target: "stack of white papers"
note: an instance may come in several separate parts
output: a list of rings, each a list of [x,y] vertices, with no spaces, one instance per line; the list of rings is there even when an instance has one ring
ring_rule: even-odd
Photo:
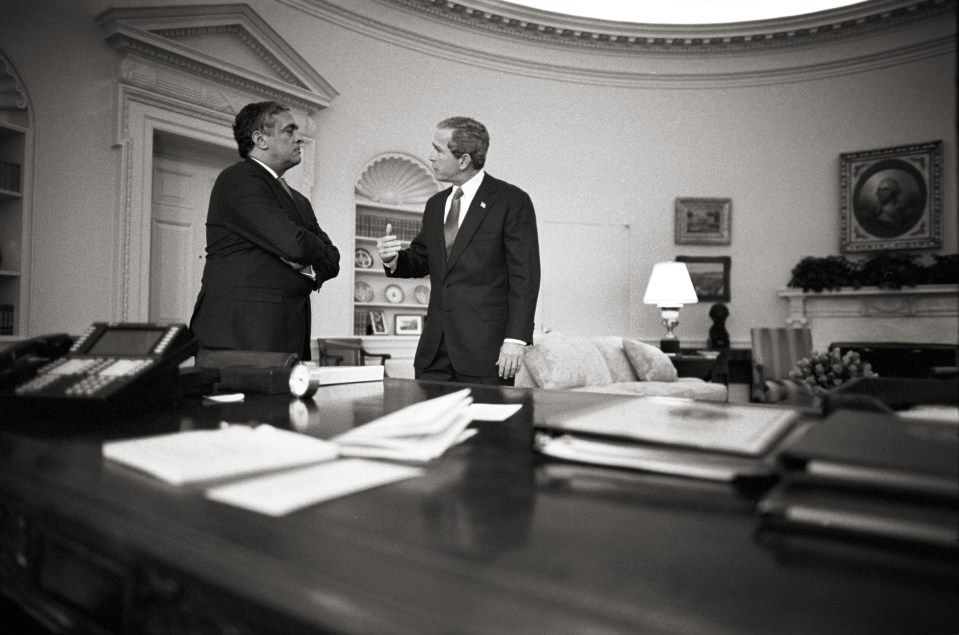
[[[470,412],[472,400],[469,388],[406,407],[344,433],[331,439],[339,448],[340,456],[375,458],[419,462],[429,461],[440,456],[450,447],[472,436],[475,430],[465,430],[472,420]]]
[[[104,457],[146,473],[172,484],[186,484],[312,464],[331,460],[337,458],[337,446],[327,441],[263,424],[254,428],[243,425],[229,425],[216,430],[186,431],[144,438],[116,441],[104,443],[102,449]]]

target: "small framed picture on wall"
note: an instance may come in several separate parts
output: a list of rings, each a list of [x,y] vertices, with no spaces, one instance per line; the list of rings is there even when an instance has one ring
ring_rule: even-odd
[[[731,245],[731,199],[725,198],[676,198],[675,203],[675,244],[698,245]]]
[[[685,263],[698,298],[699,302],[729,302],[731,298],[730,285],[730,278],[731,258],[727,256],[713,257],[677,256],[676,261]]]

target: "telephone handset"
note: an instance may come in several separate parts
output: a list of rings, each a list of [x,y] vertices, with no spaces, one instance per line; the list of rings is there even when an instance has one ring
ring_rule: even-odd
[[[66,334],[52,334],[33,338],[20,342],[15,343],[0,351],[0,391],[11,389],[24,379],[33,375],[38,368],[66,354],[74,342],[74,338]]]
[[[184,324],[165,325],[144,323],[111,323],[99,322],[92,325],[75,340],[65,335],[46,336],[19,343],[4,351],[0,357],[0,398],[15,406],[62,411],[85,405],[116,407],[148,404],[163,401],[172,402],[179,398],[178,365],[197,352],[198,343]],[[29,366],[25,359],[34,359]],[[38,365],[37,360],[46,362]]]

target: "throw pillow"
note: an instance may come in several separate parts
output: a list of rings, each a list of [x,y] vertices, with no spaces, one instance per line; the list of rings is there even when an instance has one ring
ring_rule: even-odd
[[[537,339],[534,345],[527,348],[524,355],[524,362],[530,375],[539,388],[561,389],[608,384],[612,382],[611,375],[603,357],[595,346],[585,338],[568,338],[558,333],[547,333]]]
[[[673,382],[679,377],[675,367],[669,357],[656,347],[637,340],[624,339],[624,350],[639,380],[644,381],[656,381]]]
[[[611,375],[613,383],[628,382],[635,382],[638,378],[631,365],[623,348],[623,338],[618,336],[596,336],[590,338],[604,358]]]

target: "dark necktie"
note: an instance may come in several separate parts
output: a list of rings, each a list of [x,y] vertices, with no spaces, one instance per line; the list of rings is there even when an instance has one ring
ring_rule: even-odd
[[[460,199],[463,195],[463,191],[459,187],[455,187],[451,204],[444,226],[444,233],[447,258],[449,256],[452,246],[459,228]]]
[[[292,262],[286,261],[293,267],[311,279],[315,280],[315,274],[312,268],[312,265],[306,265],[302,266]],[[296,202],[290,187],[284,179],[281,176],[278,180],[295,205]]]
[[[281,184],[283,188],[289,196],[295,202],[292,191],[290,187],[284,179],[282,177],[278,178],[278,179]]]

